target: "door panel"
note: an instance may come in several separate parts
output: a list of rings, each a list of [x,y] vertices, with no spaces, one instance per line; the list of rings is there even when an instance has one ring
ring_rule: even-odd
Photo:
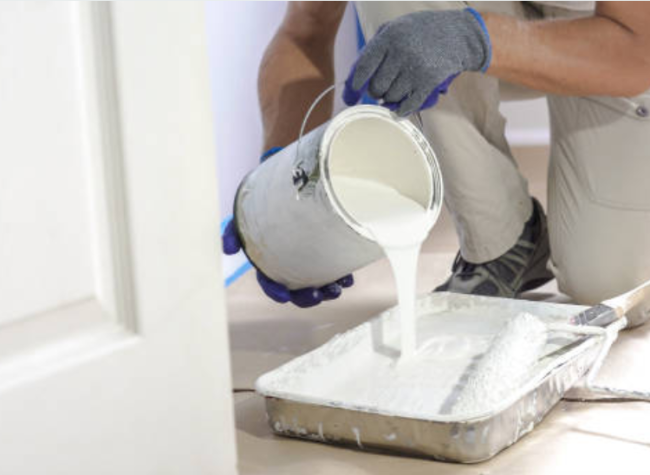
[[[0,474],[229,473],[236,471],[226,321],[220,264],[217,194],[203,11],[202,3],[12,3],[0,5],[0,178]]]
[[[78,80],[79,58],[76,52],[71,7],[40,6],[26,3],[8,3],[0,7],[0,127],[3,132],[0,159],[0,266],[1,324],[90,296],[93,292],[87,181],[82,138],[78,132],[81,124],[81,105]]]

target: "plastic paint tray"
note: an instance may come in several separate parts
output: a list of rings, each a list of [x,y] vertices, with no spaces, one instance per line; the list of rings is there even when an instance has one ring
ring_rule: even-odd
[[[488,411],[475,414],[455,415],[445,407],[446,401],[452,401],[471,366],[486,350],[491,340],[507,320],[522,312],[531,313],[547,323],[566,323],[570,316],[586,308],[581,306],[434,292],[418,299],[417,307],[418,358],[426,359],[428,376],[437,382],[436,395],[419,394],[410,387],[404,393],[413,400],[403,400],[401,406],[364,403],[363,399],[378,381],[379,366],[393,364],[399,355],[399,324],[395,308],[389,309],[373,319],[334,338],[322,346],[260,377],[255,389],[265,397],[268,420],[274,432],[281,435],[328,443],[355,446],[363,450],[376,450],[456,462],[471,463],[489,459],[533,429],[570,388],[578,382],[597,357],[600,338],[551,332],[541,358],[532,369],[521,387]]]

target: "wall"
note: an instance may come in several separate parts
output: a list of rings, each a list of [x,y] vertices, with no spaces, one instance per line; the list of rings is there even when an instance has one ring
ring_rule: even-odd
[[[226,1],[207,3],[208,15],[208,27],[215,122],[221,213],[220,219],[224,221],[231,215],[233,198],[239,183],[246,173],[257,165],[259,156],[262,151],[262,128],[258,108],[257,85],[257,70],[264,51],[282,19],[287,2]],[[520,102],[504,103],[502,110],[508,120],[507,134],[513,146],[539,145],[548,142],[548,122],[545,100],[539,99]],[[349,4],[337,36],[335,65],[337,82],[343,81],[356,56],[357,48],[356,21],[353,6]],[[250,268],[241,252],[238,256],[226,256],[224,260],[224,276],[228,284]],[[343,105],[337,93],[336,111],[340,109]]]
[[[549,143],[550,137],[548,111],[545,97],[536,99],[510,102],[502,102],[500,107],[501,111],[507,120],[506,132],[506,136],[511,146],[515,147],[545,145]]]

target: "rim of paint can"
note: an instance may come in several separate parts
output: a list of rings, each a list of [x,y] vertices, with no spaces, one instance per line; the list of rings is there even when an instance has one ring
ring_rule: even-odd
[[[418,192],[419,196],[412,198],[429,210],[433,222],[437,221],[442,206],[443,194],[443,184],[439,164],[432,148],[420,129],[409,120],[398,116],[384,107],[372,105],[357,105],[349,108],[338,114],[330,123],[324,133],[321,141],[319,153],[320,168],[324,176],[323,185],[329,200],[337,214],[357,233],[370,240],[374,240],[369,231],[348,212],[337,196],[333,185],[332,162],[335,158],[332,152],[343,132],[350,127],[362,121],[374,121],[378,132],[384,131],[405,138],[411,147],[411,153],[406,157],[396,157],[397,160],[408,160],[416,167],[409,171],[411,178],[426,186],[426,196],[423,200],[422,190],[410,190]],[[404,175],[404,168],[400,170],[400,162],[395,161],[392,165],[394,173],[398,171]],[[378,139],[377,144],[381,144],[382,134],[377,133]],[[409,196],[409,190],[403,190],[396,186],[403,193]]]

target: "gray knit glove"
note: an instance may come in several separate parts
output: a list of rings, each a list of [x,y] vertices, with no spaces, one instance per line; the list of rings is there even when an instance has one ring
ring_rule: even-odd
[[[463,71],[486,71],[489,65],[491,56],[491,44],[485,23],[479,13],[470,7],[463,10],[431,11],[421,11],[405,15],[383,25],[362,51],[346,82],[343,98],[348,105],[355,105],[366,91],[375,99],[384,101],[384,105],[403,116],[436,104],[439,94],[444,94],[453,80]]]

